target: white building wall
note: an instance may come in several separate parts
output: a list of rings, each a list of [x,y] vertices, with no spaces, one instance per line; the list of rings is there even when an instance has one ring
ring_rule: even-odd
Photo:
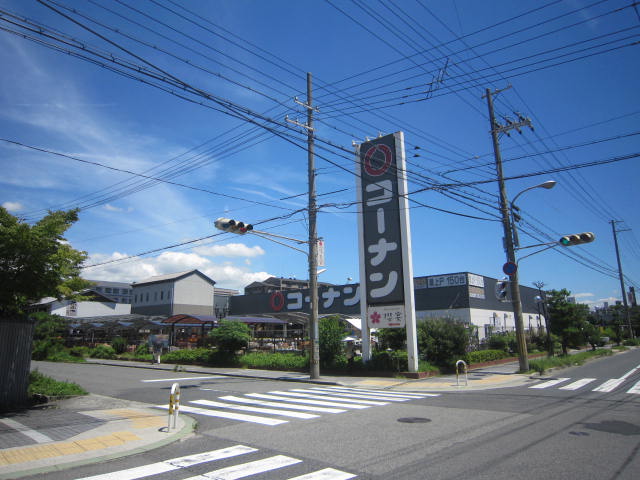
[[[513,312],[496,311],[481,309],[447,309],[441,310],[416,311],[417,322],[424,318],[442,318],[453,319],[476,326],[478,330],[478,337],[481,342],[486,337],[489,331],[496,333],[511,331],[515,331],[515,322]],[[523,321],[525,330],[543,328],[545,325],[544,316],[536,314],[523,313]]]
[[[195,305],[213,308],[214,300],[214,286],[196,274],[191,276],[178,280],[174,285],[174,304],[185,305]]]
[[[129,304],[110,302],[94,302],[88,301],[74,302],[67,299],[62,301],[54,301],[51,306],[51,314],[69,317],[88,317],[112,315],[125,315],[131,313],[131,305]]]

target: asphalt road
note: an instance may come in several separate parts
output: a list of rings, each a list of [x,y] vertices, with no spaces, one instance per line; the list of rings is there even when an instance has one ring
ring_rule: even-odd
[[[75,381],[93,393],[155,404],[165,403],[172,382],[180,378],[183,405],[204,409],[193,414],[199,425],[196,434],[180,442],[145,453],[108,462],[45,475],[50,480],[67,479],[103,474],[114,480],[113,472],[126,468],[143,467],[167,459],[241,445],[256,450],[216,462],[217,469],[259,461],[257,465],[284,462],[284,467],[252,474],[251,479],[289,479],[323,469],[336,475],[325,478],[400,479],[537,479],[544,478],[581,479],[636,479],[640,470],[640,394],[629,392],[640,380],[640,348],[613,357],[592,361],[585,365],[554,372],[554,376],[526,386],[471,392],[446,392],[436,396],[417,396],[396,401],[383,401],[343,391],[342,405],[323,405],[313,402],[336,403],[336,391],[325,391],[318,385],[237,378],[196,378],[201,375],[95,365],[64,365],[34,362],[39,371],[59,379]],[[233,402],[240,406],[251,400],[292,405],[286,394],[310,395],[298,406],[342,410],[338,412],[288,409],[308,416],[277,417],[282,423],[264,424],[248,419],[213,417],[201,413],[221,411],[212,402]],[[184,472],[162,473],[152,478],[163,480],[189,478],[211,471],[211,466],[197,465]],[[262,412],[236,411],[243,416],[274,419],[274,415]],[[212,478],[242,478],[226,470],[219,470]],[[349,401],[367,408],[348,408]]]

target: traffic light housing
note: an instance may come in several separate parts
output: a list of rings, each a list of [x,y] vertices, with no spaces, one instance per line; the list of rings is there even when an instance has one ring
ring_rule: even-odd
[[[495,289],[495,293],[496,297],[499,301],[507,301],[508,292],[509,288],[509,283],[510,283],[509,279],[505,277],[505,278],[496,281]]]
[[[217,229],[230,233],[243,234],[247,233],[249,231],[253,230],[253,226],[250,224],[246,224],[243,222],[232,219],[222,217],[215,220],[214,224]]]
[[[561,238],[558,242],[563,246],[572,246],[587,243],[593,242],[595,239],[595,235],[591,232],[582,232],[584,233],[576,234],[566,235]]]

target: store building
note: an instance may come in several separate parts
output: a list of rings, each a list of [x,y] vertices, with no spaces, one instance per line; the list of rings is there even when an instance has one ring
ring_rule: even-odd
[[[417,321],[429,317],[436,317],[456,320],[476,327],[479,342],[493,333],[516,330],[510,294],[502,301],[497,298],[495,292],[498,279],[467,272],[450,274],[418,277],[414,278],[415,305]],[[307,289],[297,290],[274,290],[270,293],[259,293],[234,296],[230,298],[230,314],[239,316],[246,315],[267,315],[294,323],[306,325],[308,321],[310,300]],[[338,314],[356,324],[360,316],[360,284],[330,285],[325,284],[319,287],[319,315]],[[545,323],[536,300],[539,290],[521,285],[520,289],[522,302],[524,326],[526,330],[535,331],[543,330]]]

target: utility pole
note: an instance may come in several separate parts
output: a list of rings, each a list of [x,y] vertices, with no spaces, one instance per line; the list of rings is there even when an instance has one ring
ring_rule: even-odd
[[[625,287],[621,262],[618,243],[617,238],[617,232],[629,231],[629,229],[621,230],[616,230],[616,223],[620,223],[612,219],[610,222],[612,226],[613,235],[616,254],[618,269],[619,278],[623,302],[627,324],[629,331],[630,338],[635,338],[634,332],[632,328],[629,308],[626,294]]]
[[[496,122],[492,96],[504,90],[493,92],[487,88],[485,95],[487,99],[496,167],[500,193],[500,208],[501,212],[507,261],[516,264],[513,231],[510,219],[509,207],[503,173],[499,139],[499,133],[506,133],[512,129],[517,129],[520,133],[519,126],[531,126],[531,121],[520,116],[519,122],[508,121],[505,127]],[[529,370],[529,366],[525,336],[520,293],[518,273],[517,269],[510,277],[512,304],[514,314],[516,337],[518,348],[520,372],[525,372]]]
[[[310,379],[316,379],[320,378],[319,367],[319,339],[318,316],[318,298],[317,275],[318,257],[317,253],[318,243],[316,220],[317,214],[315,179],[313,112],[318,109],[312,105],[312,74],[307,72],[307,103],[300,102],[297,97],[293,100],[307,110],[307,122],[303,124],[285,117],[286,121],[307,130],[308,156],[308,202],[309,236],[308,260],[310,308],[309,329],[309,336],[311,345],[310,354]]]
[[[548,355],[548,357],[554,357],[554,348],[553,343],[551,337],[550,324],[550,320],[546,298],[546,292],[543,292],[542,289],[545,285],[543,281],[536,281],[532,284],[537,287],[539,292],[540,300],[539,304],[542,303],[542,312],[545,318],[546,336],[546,340]]]

